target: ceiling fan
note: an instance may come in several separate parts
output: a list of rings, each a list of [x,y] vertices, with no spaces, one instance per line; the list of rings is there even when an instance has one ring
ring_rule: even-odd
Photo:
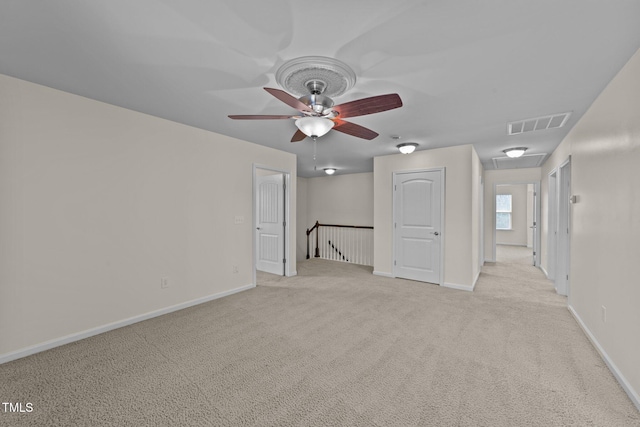
[[[366,115],[385,111],[401,107],[403,104],[398,94],[389,94],[370,97],[357,100],[334,106],[333,100],[327,96],[322,95],[326,86],[322,80],[310,80],[305,85],[310,93],[297,99],[283,90],[265,87],[264,89],[279,100],[299,111],[302,114],[292,115],[228,115],[230,119],[247,120],[294,119],[298,130],[292,137],[291,142],[300,142],[308,136],[315,139],[324,135],[332,129],[360,138],[371,140],[378,136],[378,133],[357,124],[343,120],[347,118]]]

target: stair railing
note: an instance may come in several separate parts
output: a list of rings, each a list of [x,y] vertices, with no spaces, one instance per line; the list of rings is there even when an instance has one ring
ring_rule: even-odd
[[[320,224],[317,220],[313,227],[306,230],[307,240],[307,254],[306,258],[310,259],[311,247],[314,252],[314,257],[364,265],[373,265],[373,227],[369,226],[342,225],[330,224]]]

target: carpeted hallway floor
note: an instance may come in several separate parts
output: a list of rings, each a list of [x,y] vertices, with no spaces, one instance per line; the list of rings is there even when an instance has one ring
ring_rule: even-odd
[[[501,248],[500,262],[485,266],[473,294],[423,283],[373,276],[369,267],[313,259],[298,264],[298,276],[290,278],[260,274],[257,288],[77,342],[0,366],[0,400],[33,403],[34,412],[22,414],[0,413],[0,425],[67,426],[333,426],[640,426],[640,416],[569,313],[564,298],[556,295],[549,281],[514,248]]]

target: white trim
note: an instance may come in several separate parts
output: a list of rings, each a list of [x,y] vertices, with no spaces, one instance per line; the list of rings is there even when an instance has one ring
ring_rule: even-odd
[[[568,309],[593,345],[596,349],[614,376],[638,410],[640,411],[640,396],[629,383],[624,376],[599,343],[595,337],[587,327],[575,310],[571,305],[568,305]]]
[[[475,282],[471,285],[463,285],[445,282],[445,283],[440,286],[447,288],[471,292],[473,292],[475,286]]]
[[[559,191],[559,168],[555,168],[547,174],[547,215],[546,219],[547,229],[546,236],[547,244],[546,251],[548,271],[544,271],[549,280],[555,281],[557,273],[557,257],[558,259],[557,249],[558,237],[557,237],[559,214],[558,208],[559,204],[558,195]]]
[[[553,282],[553,280],[549,278],[549,275],[545,268],[543,266],[539,266],[539,267],[541,270],[545,275],[545,276],[548,280],[552,280]]]
[[[516,246],[520,247],[531,248],[533,252],[533,247],[530,247],[525,244],[509,243],[501,243],[497,242],[496,245],[509,246]],[[499,231],[501,231],[500,229]]]
[[[393,274],[384,272],[374,271],[373,270],[373,275],[381,276],[383,277],[394,278],[395,276]]]
[[[289,244],[291,219],[290,214],[291,185],[291,173],[287,170],[274,168],[267,165],[257,163],[253,163],[252,168],[252,258],[253,284],[257,281],[256,267],[257,259],[257,248],[256,235],[255,231],[257,226],[256,209],[256,191],[257,176],[256,169],[267,170],[284,174],[284,181],[286,188],[284,192],[285,205],[284,249],[284,257],[287,261],[284,265],[284,276],[291,277],[295,275],[291,269],[292,257],[292,252]]]
[[[51,340],[12,352],[0,355],[0,364],[5,363],[31,355],[80,340],[106,332],[176,311],[204,303],[256,287],[254,283],[244,286],[182,303],[160,309],[90,329]]]
[[[472,285],[466,285],[454,284],[445,282],[442,286],[448,288],[466,291],[471,292],[473,292],[477,283],[478,280],[481,273],[481,271],[478,271],[473,281]]]

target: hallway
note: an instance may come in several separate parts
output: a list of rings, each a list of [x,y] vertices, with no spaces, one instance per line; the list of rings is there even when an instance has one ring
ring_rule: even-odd
[[[481,295],[510,299],[514,302],[525,303],[543,303],[549,306],[567,308],[567,298],[557,294],[552,281],[548,280],[543,272],[539,268],[532,266],[532,249],[521,246],[497,245],[496,250],[496,257],[498,261],[494,263],[485,263],[475,288],[474,292]]]

